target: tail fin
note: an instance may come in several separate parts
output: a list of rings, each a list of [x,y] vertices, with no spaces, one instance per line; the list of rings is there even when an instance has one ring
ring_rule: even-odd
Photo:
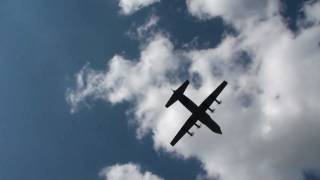
[[[182,94],[183,94],[187,87],[189,83],[189,82],[187,79],[178,89],[174,90],[173,89],[173,94],[168,101],[165,106],[167,108],[177,101]]]

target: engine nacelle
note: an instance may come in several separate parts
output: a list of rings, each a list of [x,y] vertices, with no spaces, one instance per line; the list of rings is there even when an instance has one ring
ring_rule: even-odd
[[[201,128],[201,124],[198,125],[196,122],[195,125],[197,128]]]
[[[187,133],[191,136],[195,135],[193,134],[195,133],[187,131]]]
[[[223,103],[222,102],[216,99],[214,100],[219,104]]]

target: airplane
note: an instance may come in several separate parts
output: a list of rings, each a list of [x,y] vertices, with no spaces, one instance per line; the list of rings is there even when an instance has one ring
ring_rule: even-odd
[[[198,119],[202,124],[204,124],[212,131],[218,134],[222,134],[222,132],[218,124],[214,121],[211,118],[206,112],[206,110],[209,110],[212,114],[215,110],[216,109],[211,109],[210,107],[213,102],[216,102],[217,104],[221,104],[221,101],[217,100],[218,95],[220,94],[227,84],[227,82],[223,81],[202,103],[198,106],[191,100],[186,96],[183,94],[189,84],[190,83],[187,79],[178,89],[174,90],[172,90],[173,94],[169,99],[165,106],[167,108],[169,107],[178,100],[181,103],[189,110],[192,114],[187,120],[179,131],[173,139],[170,144],[173,146],[187,133],[191,136],[195,134],[189,131],[194,124],[197,128],[201,128],[201,124],[197,124]]]

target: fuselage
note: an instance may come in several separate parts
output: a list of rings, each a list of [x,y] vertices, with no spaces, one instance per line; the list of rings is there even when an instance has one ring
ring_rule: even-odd
[[[201,117],[199,116],[209,116],[205,111],[207,110],[203,108],[200,108],[202,107],[195,104],[195,103],[186,96],[183,94],[177,99],[191,112],[192,112],[193,115]]]

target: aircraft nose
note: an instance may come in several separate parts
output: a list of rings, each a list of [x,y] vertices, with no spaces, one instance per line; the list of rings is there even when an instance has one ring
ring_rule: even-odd
[[[220,128],[218,128],[217,131],[218,134],[222,134],[222,132]]]

